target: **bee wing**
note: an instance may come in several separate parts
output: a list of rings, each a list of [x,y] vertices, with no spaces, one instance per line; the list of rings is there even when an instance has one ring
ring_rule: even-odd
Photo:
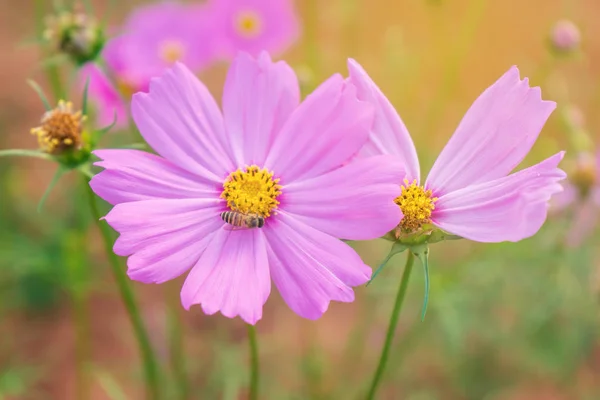
[[[249,228],[244,226],[242,227],[236,226],[229,224],[225,223],[227,224],[224,224],[223,229],[229,231],[247,230],[251,228]]]

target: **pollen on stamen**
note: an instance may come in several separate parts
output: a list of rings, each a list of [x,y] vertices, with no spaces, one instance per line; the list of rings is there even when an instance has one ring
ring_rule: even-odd
[[[55,155],[59,155],[68,150],[75,150],[80,148],[82,143],[81,136],[83,122],[85,118],[80,111],[74,112],[72,103],[60,100],[56,108],[45,113],[41,120],[41,126],[31,129],[31,133],[37,136],[40,147],[44,152]]]
[[[418,186],[416,179],[411,183],[406,178],[401,186],[401,195],[395,199],[395,203],[399,206],[404,216],[399,226],[403,232],[414,232],[426,224],[432,222],[430,220],[432,212],[435,208],[435,203],[438,199],[432,195],[432,190],[427,190],[422,186]]]
[[[229,209],[243,213],[251,213],[258,214],[264,217],[269,217],[274,211],[280,203],[277,199],[281,192],[282,186],[278,184],[280,180],[279,178],[274,178],[274,173],[269,171],[265,168],[260,169],[257,165],[252,165],[243,169],[239,169],[231,173],[226,179],[223,185],[223,191],[220,197],[226,200]]]

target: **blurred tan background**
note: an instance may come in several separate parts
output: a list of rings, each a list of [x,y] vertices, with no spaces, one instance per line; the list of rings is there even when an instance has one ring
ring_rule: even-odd
[[[348,56],[358,60],[393,102],[414,138],[425,174],[473,100],[512,65],[518,65],[523,76],[542,88],[543,97],[560,104],[525,163],[530,165],[561,149],[571,150],[559,117],[561,107],[574,104],[581,108],[595,141],[600,122],[600,2],[593,0],[326,0],[295,1],[303,24],[302,39],[283,57],[307,78],[309,87],[335,72],[347,74],[345,63]],[[421,324],[419,314],[423,293],[422,273],[414,273],[380,399],[600,399],[600,348],[597,300],[598,235],[591,236],[578,250],[554,254],[569,221],[559,217],[547,224],[537,237],[518,244],[487,245],[463,241],[434,245],[431,258],[432,289],[427,319]],[[55,248],[91,244],[89,292],[93,399],[143,398],[136,348],[110,275],[104,265],[100,240],[93,228],[84,239],[52,227],[73,217],[71,203],[83,195],[72,188],[76,178],[62,180],[40,215],[34,208],[53,172],[51,165],[35,159],[0,160],[0,164],[2,213],[20,217],[21,224],[9,225],[0,219],[2,254],[17,253],[42,259],[37,265],[50,271],[20,294],[20,271],[31,263],[16,264],[9,257],[0,257],[0,388],[0,399],[75,399],[73,329],[67,292],[60,284],[50,297],[35,300],[33,305],[19,299],[38,295],[62,273],[63,257],[51,257]],[[386,268],[385,278],[368,288],[358,288],[355,304],[334,304],[320,321],[301,320],[285,306],[274,290],[259,326],[264,399],[311,399],[358,398],[374,369],[404,258],[400,255]],[[188,313],[177,307],[181,279],[160,286],[133,284],[143,303],[145,318],[162,361],[168,366],[170,354],[166,344],[168,309],[177,310],[184,327],[185,353],[193,399],[245,399],[246,361],[245,329],[241,321],[205,315],[197,308]],[[4,52],[0,75],[0,147],[5,148],[33,148],[37,145],[28,130],[37,124],[44,107],[25,81],[32,78],[45,85],[37,46],[25,44],[34,34],[32,1],[0,1],[0,47]],[[570,19],[581,29],[581,48],[567,57],[552,54],[548,40],[553,25],[560,19]],[[368,264],[377,265],[389,248],[387,243],[376,241],[355,245]],[[227,65],[220,65],[201,76],[219,97]],[[117,26],[140,1],[122,1],[110,19]],[[108,2],[94,2],[100,19]],[[52,237],[58,235],[66,239],[56,244]]]

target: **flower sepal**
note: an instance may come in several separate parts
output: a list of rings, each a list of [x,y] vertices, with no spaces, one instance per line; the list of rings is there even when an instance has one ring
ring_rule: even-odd
[[[462,239],[462,237],[448,233],[431,224],[424,224],[418,231],[406,232],[399,227],[389,232],[381,238],[394,242],[398,242],[408,247],[413,246],[436,243],[446,240],[455,240]]]

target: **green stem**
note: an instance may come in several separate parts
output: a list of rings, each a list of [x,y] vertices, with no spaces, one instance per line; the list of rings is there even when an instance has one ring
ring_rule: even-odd
[[[170,291],[167,291],[167,314],[168,334],[170,361],[172,370],[176,380],[179,393],[180,400],[186,400],[190,398],[189,386],[187,381],[185,360],[183,347],[183,330],[181,318],[179,312],[180,306],[178,297],[171,295]]]
[[[82,252],[85,248],[86,239],[85,236],[85,230],[81,229],[70,236],[65,244],[66,250],[70,255],[66,260],[69,273],[71,302],[75,332],[76,382],[76,391],[78,399],[88,399],[90,392],[90,384],[89,367],[88,363],[90,359],[91,350],[89,339],[89,312],[87,304],[86,287],[86,266],[85,259]]]
[[[250,377],[250,385],[249,400],[258,400],[259,382],[259,366],[258,347],[255,327],[253,325],[247,324],[248,333],[248,337],[250,349],[250,362],[251,366]]]
[[[414,255],[409,250],[406,262],[399,289],[396,297],[394,306],[390,320],[384,344],[379,361],[377,369],[373,377],[368,394],[366,399],[371,400],[375,398],[378,386],[383,376],[391,347],[403,302],[405,297],[411,272],[414,262]]]
[[[101,216],[96,202],[96,198],[86,179],[85,184],[92,215],[100,230],[111,269],[118,287],[119,292],[126,309],[128,316],[133,327],[134,334],[138,343],[143,362],[147,394],[147,399],[157,400],[161,398],[160,391],[158,364],[154,353],[138,307],[133,293],[124,270],[121,266],[119,259],[112,250],[112,241],[110,228],[105,222],[100,220]]]

